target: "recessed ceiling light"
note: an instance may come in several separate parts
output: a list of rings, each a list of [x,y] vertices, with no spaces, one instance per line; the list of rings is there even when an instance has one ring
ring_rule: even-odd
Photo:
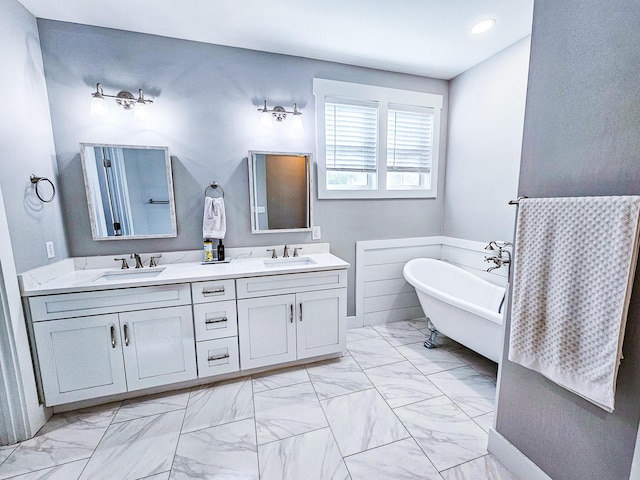
[[[483,33],[489,30],[495,26],[496,20],[492,18],[488,18],[482,20],[478,22],[472,27],[471,32],[473,34],[478,34]]]

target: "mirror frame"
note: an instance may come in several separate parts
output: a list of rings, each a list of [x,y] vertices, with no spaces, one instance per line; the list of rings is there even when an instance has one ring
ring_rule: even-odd
[[[177,225],[175,209],[175,202],[171,163],[171,158],[169,154],[168,147],[160,146],[130,145],[111,144],[101,143],[80,143],[80,151],[84,182],[92,234],[92,239],[96,241],[127,240],[165,238],[173,238],[177,237]],[[98,147],[121,148],[125,148],[143,150],[163,150],[165,158],[165,168],[167,179],[169,203],[169,207],[171,219],[171,233],[165,234],[136,235],[122,236],[98,236],[95,213],[86,164],[85,151],[85,147],[92,148]]]
[[[312,153],[290,152],[279,152],[251,150],[248,156],[248,170],[249,186],[251,234],[276,233],[312,232],[313,222],[313,175],[312,170],[313,166]],[[288,229],[274,229],[262,230],[256,225],[255,212],[255,187],[253,171],[253,159],[255,154],[270,155],[279,155],[305,157],[307,165],[307,197],[308,219],[308,227]]]

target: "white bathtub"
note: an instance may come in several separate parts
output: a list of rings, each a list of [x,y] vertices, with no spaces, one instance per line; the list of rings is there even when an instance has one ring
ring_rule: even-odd
[[[438,331],[497,363],[502,349],[503,312],[499,312],[505,293],[505,289],[484,280],[461,268],[443,261],[427,258],[418,258],[410,261],[404,266],[403,273],[405,279],[415,288],[423,310]]]

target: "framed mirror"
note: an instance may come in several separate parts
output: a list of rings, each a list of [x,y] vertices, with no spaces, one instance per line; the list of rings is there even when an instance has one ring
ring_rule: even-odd
[[[171,162],[167,147],[112,145],[82,143],[80,147],[82,165],[87,197],[93,240],[141,239],[175,237],[177,233],[171,166]]]
[[[310,231],[312,224],[312,206],[311,197],[312,191],[311,154],[305,153],[286,153],[250,151],[248,156],[251,222],[252,233],[277,233]]]

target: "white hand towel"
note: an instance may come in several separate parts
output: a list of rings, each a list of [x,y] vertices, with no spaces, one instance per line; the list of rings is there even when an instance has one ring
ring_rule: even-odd
[[[622,357],[622,345],[630,296],[637,261],[640,202],[640,196],[544,198],[520,200],[516,236],[509,359],[535,371],[609,412],[613,412],[618,368]]]
[[[224,201],[222,197],[217,198],[205,197],[203,223],[203,239],[223,239],[226,234],[226,216],[225,212]]]

